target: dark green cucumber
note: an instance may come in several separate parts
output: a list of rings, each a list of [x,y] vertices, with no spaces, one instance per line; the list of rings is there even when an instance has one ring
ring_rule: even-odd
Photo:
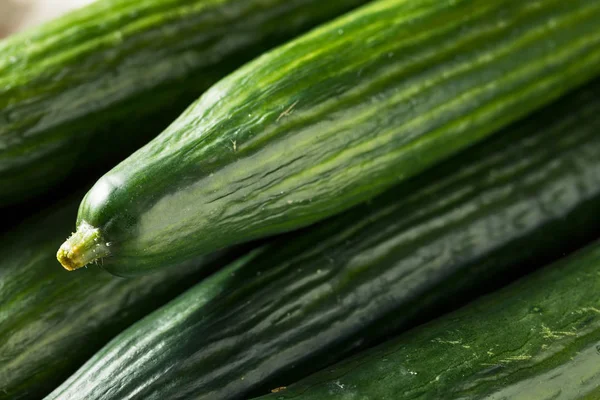
[[[231,261],[235,254],[221,254],[190,262],[169,273],[157,273],[133,280],[118,278],[96,268],[90,268],[79,274],[68,274],[56,264],[53,249],[69,234],[72,220],[76,213],[78,201],[71,201],[69,205],[61,206],[46,217],[36,217],[0,239],[0,400],[40,399],[60,384],[110,339],[131,324],[185,290],[206,275],[207,270],[213,270]]]
[[[118,274],[134,274],[229,245],[304,226],[358,204],[484,137],[600,72],[600,3],[596,0],[543,0],[532,2],[517,0],[379,0],[353,12],[255,60],[212,87],[161,135],[98,180],[82,202],[78,217],[78,233],[66,243],[57,256],[67,269],[74,269],[102,256],[109,271]]]
[[[499,292],[482,298],[460,310],[407,333],[393,340],[316,374],[284,390],[260,399],[281,400],[287,399],[310,400],[342,399],[363,400],[371,399],[390,400],[424,399],[555,400],[600,399],[600,250],[600,242]]]
[[[0,206],[19,202],[40,193],[73,174],[91,174],[85,167],[99,163],[105,165],[127,155],[158,133],[214,82],[251,58],[309,28],[362,4],[368,0],[319,1],[315,0],[99,0],[90,6],[35,29],[0,42]],[[67,188],[72,189],[73,180],[69,180]]]
[[[230,399],[244,397],[252,390],[265,385],[272,388],[290,382],[337,359],[350,350],[372,342],[409,325],[469,289],[506,276],[523,267],[532,268],[577,247],[600,232],[600,176],[600,86],[600,81],[525,121],[480,146],[403,185],[370,202],[301,232],[278,240],[216,274],[119,335],[48,398],[53,399]]]

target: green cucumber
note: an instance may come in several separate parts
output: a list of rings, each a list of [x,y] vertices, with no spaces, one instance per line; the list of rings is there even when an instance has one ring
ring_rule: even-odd
[[[118,278],[97,268],[84,269],[81,274],[67,274],[56,264],[53,249],[69,234],[72,218],[76,215],[78,200],[59,206],[48,215],[34,218],[4,236],[0,242],[0,400],[40,399],[54,389],[78,368],[96,351],[123,329],[193,285],[210,271],[231,261],[236,253],[218,254],[185,264],[173,271],[149,275],[135,280]]]
[[[370,399],[393,400],[457,399],[464,400],[480,399],[497,400],[594,400],[600,397],[600,242],[499,292],[482,298],[458,311],[418,328],[376,348],[367,351],[278,392],[261,398],[265,400],[285,399],[314,400],[338,399],[366,400]]]
[[[108,168],[161,131],[211,84],[248,60],[308,29],[366,2],[362,0],[319,1],[315,0],[99,0],[89,6],[35,29],[0,42],[0,206],[17,203],[42,193],[72,175],[90,177],[88,167],[99,163]],[[71,189],[74,180],[65,183]]]
[[[162,134],[102,177],[83,199],[78,215],[77,233],[61,247],[57,258],[70,271],[102,256],[108,271],[121,275],[133,275],[229,245],[302,227],[356,205],[481,139],[600,72],[600,3],[596,0],[543,0],[532,2],[517,0],[378,0],[258,58],[212,87]]]
[[[253,390],[265,385],[271,388],[287,383],[334,361],[346,353],[406,327],[470,289],[476,288],[518,271],[540,265],[581,245],[598,233],[600,196],[600,81],[511,128],[489,141],[374,200],[296,234],[281,238],[215,274],[115,338],[56,391],[48,399],[224,399],[243,398]]]

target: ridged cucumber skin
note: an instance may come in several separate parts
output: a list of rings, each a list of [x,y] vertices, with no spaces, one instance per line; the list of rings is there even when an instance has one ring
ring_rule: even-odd
[[[48,399],[242,399],[259,387],[274,388],[291,382],[338,359],[347,352],[403,329],[466,291],[507,276],[513,270],[540,265],[581,245],[598,233],[600,191],[600,82],[572,95],[484,143],[372,201],[294,235],[285,236],[214,275],[119,335],[51,395]]]
[[[76,214],[79,197],[23,224],[15,230],[3,236],[0,244],[0,400],[39,399],[51,392],[109,340],[131,324],[176,296],[200,280],[210,271],[228,263],[234,258],[235,252],[209,256],[183,265],[175,270],[153,274],[133,280],[114,277],[99,268],[89,268],[77,274],[68,274],[55,262],[54,249],[70,232],[72,219]]]
[[[71,175],[85,176],[91,173],[87,167],[100,163],[105,166],[121,160],[160,132],[209,86],[248,60],[306,30],[362,4],[368,0],[341,0],[335,1],[297,0],[100,0],[91,5],[38,28],[4,40],[0,44],[0,206],[16,203],[41,193]]]
[[[549,400],[600,399],[600,309],[600,242],[497,293],[491,294],[453,313],[407,333],[389,342],[322,371],[278,393],[261,397],[265,400],[297,399],[302,400],[346,399],[359,400],[375,399],[388,400],[428,399]]]
[[[78,225],[84,221],[99,229],[111,246],[111,256],[106,259],[106,269],[120,275],[139,274],[171,262],[244,241],[298,228],[342,211],[383,191],[479,140],[600,72],[600,2],[593,0],[560,1],[484,0],[379,0],[354,11],[256,59],[212,87],[163,133],[101,178],[87,194],[79,210]]]

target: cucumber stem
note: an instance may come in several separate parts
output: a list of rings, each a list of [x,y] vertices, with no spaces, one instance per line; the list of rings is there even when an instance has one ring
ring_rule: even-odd
[[[108,244],[104,242],[99,229],[84,221],[77,226],[77,231],[74,233],[62,244],[57,253],[57,259],[66,270],[72,271],[80,268],[96,260],[110,255]]]

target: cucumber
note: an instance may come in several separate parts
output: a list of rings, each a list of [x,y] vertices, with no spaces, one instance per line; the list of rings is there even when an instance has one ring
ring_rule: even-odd
[[[600,297],[600,242],[519,282],[479,300],[454,313],[405,334],[393,340],[316,374],[276,394],[260,397],[265,400],[308,399],[383,399],[405,400],[412,399],[567,400],[600,398]]]
[[[392,332],[403,329],[470,290],[541,264],[577,247],[599,233],[600,179],[600,82],[597,82],[481,145],[431,171],[392,190],[374,200],[298,233],[278,239],[212,276],[116,337],[48,398],[53,399],[239,399],[264,386],[271,388],[290,382],[336,360],[349,351],[378,340]]]
[[[17,203],[46,191],[73,175],[90,178],[89,167],[98,164],[109,168],[162,130],[210,85],[246,61],[312,27],[366,2],[362,0],[319,1],[315,0],[99,0],[91,5],[40,27],[0,42],[0,206]],[[70,190],[77,179],[70,178],[65,191]]]
[[[382,0],[372,3],[260,57],[213,86],[163,133],[102,177],[87,194],[79,209],[76,234],[60,248],[57,259],[70,271],[103,256],[107,270],[118,275],[134,275],[233,244],[302,227],[358,204],[475,142],[600,72],[600,2],[593,0],[543,0],[532,2],[517,0]]]
[[[76,215],[79,197],[43,216],[35,217],[3,237],[0,244],[0,399],[40,399],[60,384],[110,339],[131,324],[193,285],[211,271],[231,261],[237,253],[231,252],[209,256],[187,263],[168,273],[162,272],[132,280],[117,278],[97,268],[84,269],[81,274],[67,274],[56,264],[53,250],[70,231],[72,218]]]

